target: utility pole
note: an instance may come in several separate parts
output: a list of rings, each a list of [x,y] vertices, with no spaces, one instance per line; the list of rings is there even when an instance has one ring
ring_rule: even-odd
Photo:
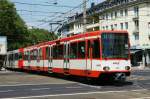
[[[86,27],[87,19],[86,21],[87,16],[86,9],[87,11],[86,5],[87,7],[87,0],[83,0],[83,33],[87,32],[86,31]]]

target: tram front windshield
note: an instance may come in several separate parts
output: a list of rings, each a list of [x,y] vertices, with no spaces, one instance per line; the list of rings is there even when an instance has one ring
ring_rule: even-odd
[[[102,57],[105,58],[128,58],[129,54],[129,48],[128,35],[124,33],[103,33],[101,37],[102,39]]]

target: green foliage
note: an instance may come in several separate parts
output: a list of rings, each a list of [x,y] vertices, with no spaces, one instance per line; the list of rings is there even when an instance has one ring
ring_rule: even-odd
[[[17,12],[15,7],[14,4],[7,0],[0,0],[0,36],[7,36],[8,40],[8,49],[11,50],[16,49],[22,47],[28,46],[29,45],[36,44],[36,43],[50,40],[58,38],[56,37],[57,36],[53,34],[55,33],[48,33],[48,31],[43,29],[39,29],[35,28],[28,30],[26,25],[24,21],[22,19]]]
[[[33,29],[29,29],[29,36],[28,40],[33,44],[36,44],[40,42],[48,41],[56,39],[58,37],[53,33],[49,33],[49,31],[44,29],[34,28]]]

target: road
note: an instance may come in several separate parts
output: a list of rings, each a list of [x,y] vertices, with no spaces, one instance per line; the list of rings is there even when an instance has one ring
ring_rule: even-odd
[[[64,77],[55,76],[41,75],[33,74],[18,72],[4,71],[0,72],[0,98],[5,99],[61,99],[59,98],[66,99],[122,99],[150,99],[150,70],[146,70],[138,71],[140,70],[136,71],[133,71],[131,77],[128,78],[127,82],[123,83],[113,82],[102,83],[98,82],[91,83],[83,81],[78,78],[67,78],[63,79]]]

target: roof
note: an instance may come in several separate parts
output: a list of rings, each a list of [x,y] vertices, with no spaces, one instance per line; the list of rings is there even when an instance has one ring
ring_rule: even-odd
[[[32,49],[43,46],[47,46],[51,44],[54,44],[58,42],[65,42],[71,40],[82,38],[91,36],[95,36],[100,35],[100,34],[105,32],[106,33],[127,33],[127,31],[123,31],[115,30],[114,31],[108,30],[103,30],[101,31],[97,31],[84,33],[76,35],[69,37],[59,39],[51,41],[41,43],[31,46],[26,47],[25,49]]]

